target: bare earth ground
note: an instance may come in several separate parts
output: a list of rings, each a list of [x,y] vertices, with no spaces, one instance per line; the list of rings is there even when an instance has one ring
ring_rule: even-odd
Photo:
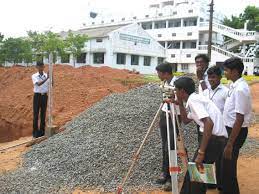
[[[238,177],[240,186],[241,194],[255,194],[259,193],[259,186],[257,185],[259,178],[259,157],[255,155],[248,154],[244,154],[239,158],[238,165]],[[25,151],[29,149],[24,146],[19,146],[19,147],[6,151],[0,152],[0,173],[4,173],[8,171],[12,171],[20,166],[22,162],[21,156]],[[259,91],[259,84],[255,84],[251,86],[253,98],[253,108],[257,115],[259,114],[259,97],[258,99]],[[259,142],[259,131],[258,116],[257,118],[257,124],[249,129],[249,137],[257,139]],[[6,147],[20,143],[30,140],[30,136],[26,138],[22,138],[18,140],[13,142],[5,143],[0,144],[0,150]],[[73,194],[99,194],[99,192],[91,191],[82,191],[80,189],[73,191]],[[165,192],[157,191],[151,192],[139,192],[139,194],[170,194]],[[218,191],[208,191],[207,194],[218,194]]]

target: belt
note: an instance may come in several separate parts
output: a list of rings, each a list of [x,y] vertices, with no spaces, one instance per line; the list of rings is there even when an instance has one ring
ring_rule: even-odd
[[[47,93],[34,93],[35,95],[39,95],[43,96],[49,94]]]
[[[226,140],[228,139],[224,136],[221,136],[211,135],[210,139],[212,139],[217,140],[215,139],[220,140]],[[203,136],[203,133],[200,133],[201,136]]]

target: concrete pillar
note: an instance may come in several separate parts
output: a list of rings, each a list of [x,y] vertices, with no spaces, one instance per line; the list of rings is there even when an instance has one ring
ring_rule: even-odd
[[[155,22],[153,20],[152,25],[152,29],[155,29]]]
[[[184,25],[184,19],[182,17],[181,22],[181,27],[185,26]]]
[[[167,20],[166,20],[166,27],[167,29],[169,25],[169,21]]]

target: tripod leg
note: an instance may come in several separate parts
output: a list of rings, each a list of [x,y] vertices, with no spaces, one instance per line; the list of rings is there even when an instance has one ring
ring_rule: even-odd
[[[179,193],[178,190],[178,168],[179,170],[177,163],[177,159],[176,142],[176,130],[174,112],[174,110],[172,114],[171,113],[172,109],[171,108],[170,114],[172,118],[173,126],[174,139],[172,141],[170,138],[170,133],[169,116],[169,112],[167,107],[166,116],[167,131],[168,145],[169,163],[169,167],[170,165],[169,171],[171,176],[172,188],[172,192],[173,194],[177,194]],[[171,150],[171,143],[175,144],[174,145],[174,150]]]
[[[123,181],[120,187],[118,187],[117,194],[121,194],[122,192],[122,190],[133,169],[133,168],[135,165],[137,161],[141,151],[142,151],[143,147],[146,142],[148,137],[152,131],[155,123],[158,117],[163,105],[163,103],[162,103],[159,108],[149,128],[139,148],[135,155],[135,157],[134,157],[131,165],[126,175],[123,180]]]

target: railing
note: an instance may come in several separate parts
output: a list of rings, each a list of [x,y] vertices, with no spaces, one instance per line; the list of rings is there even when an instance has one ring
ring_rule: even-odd
[[[255,40],[255,38],[256,32],[254,31],[244,31],[232,28],[221,24],[215,23],[213,23],[213,27],[236,36],[243,37],[254,37]],[[207,22],[201,22],[200,25],[200,27],[208,27],[209,25],[209,23]]]
[[[213,45],[211,46],[213,47],[211,47],[213,51],[215,51],[228,57],[237,57],[241,59],[242,59],[243,62],[247,62],[252,63],[254,62],[254,58],[248,57],[242,57],[238,55],[225,50],[221,48],[217,47]],[[207,50],[208,48],[208,46],[206,45],[199,45],[198,48],[198,50]]]

